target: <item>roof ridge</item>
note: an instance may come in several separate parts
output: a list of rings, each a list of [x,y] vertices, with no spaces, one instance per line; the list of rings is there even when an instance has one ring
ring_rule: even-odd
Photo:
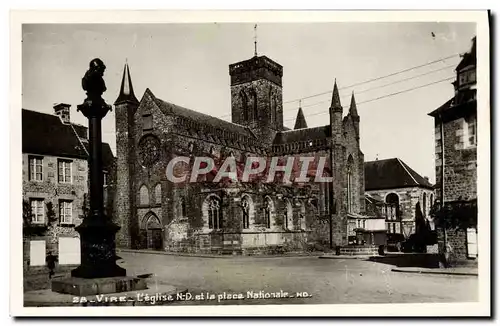
[[[318,129],[322,128],[329,127],[329,125],[322,125],[324,126],[319,126],[306,128],[296,129],[286,130],[280,131],[281,133],[296,132],[303,132],[309,130]]]
[[[403,162],[398,158],[396,158],[401,165],[414,181],[417,185],[420,185],[419,181],[418,183],[417,181],[407,168],[406,166],[407,165],[403,163],[405,162]]]

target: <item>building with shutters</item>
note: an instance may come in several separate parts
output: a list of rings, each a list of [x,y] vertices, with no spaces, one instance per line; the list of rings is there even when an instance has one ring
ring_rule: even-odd
[[[22,109],[22,129],[23,213],[24,267],[45,265],[45,258],[49,251],[58,256],[60,264],[80,264],[80,242],[75,227],[81,223],[85,213],[88,193],[88,134],[87,127],[72,123],[70,119],[70,105],[62,103],[54,106],[54,115]],[[113,213],[115,160],[109,145],[103,142],[105,211],[109,215]]]

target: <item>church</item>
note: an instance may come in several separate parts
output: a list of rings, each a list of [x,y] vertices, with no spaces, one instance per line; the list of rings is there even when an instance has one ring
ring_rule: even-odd
[[[336,81],[333,88],[328,125],[308,128],[301,107],[298,112],[294,130],[283,125],[282,79],[284,67],[267,57],[256,55],[250,59],[229,65],[231,96],[231,122],[184,108],[159,98],[148,88],[139,101],[135,95],[128,64],[125,65],[119,94],[115,102],[117,162],[115,213],[116,222],[121,228],[117,236],[117,245],[126,248],[163,250],[177,252],[221,254],[274,254],[323,250],[347,244],[348,216],[362,214],[365,210],[364,181],[364,156],[360,149],[359,129],[360,121],[353,93],[347,115],[344,114]],[[281,158],[299,157],[326,158],[325,173],[332,178],[332,182],[311,182],[296,183],[252,181],[242,182],[238,180],[214,182],[208,178],[202,178],[197,182],[175,183],[168,179],[165,172],[170,161],[179,156],[192,158],[209,157],[219,162],[231,156],[237,162],[244,162],[248,157]]]

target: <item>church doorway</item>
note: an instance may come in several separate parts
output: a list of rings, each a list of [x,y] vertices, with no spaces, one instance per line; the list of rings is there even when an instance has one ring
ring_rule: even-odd
[[[145,239],[147,249],[161,250],[162,248],[163,241],[162,237],[163,229],[159,219],[153,212],[146,213],[145,219],[146,239]]]

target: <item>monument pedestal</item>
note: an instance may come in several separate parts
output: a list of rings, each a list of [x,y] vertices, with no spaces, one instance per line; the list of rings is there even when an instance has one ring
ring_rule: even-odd
[[[91,278],[83,278],[73,277],[57,280],[53,280],[51,288],[54,292],[74,295],[79,297],[92,295],[116,293],[135,291],[147,289],[146,280],[142,278],[127,276],[121,276],[119,277]]]

